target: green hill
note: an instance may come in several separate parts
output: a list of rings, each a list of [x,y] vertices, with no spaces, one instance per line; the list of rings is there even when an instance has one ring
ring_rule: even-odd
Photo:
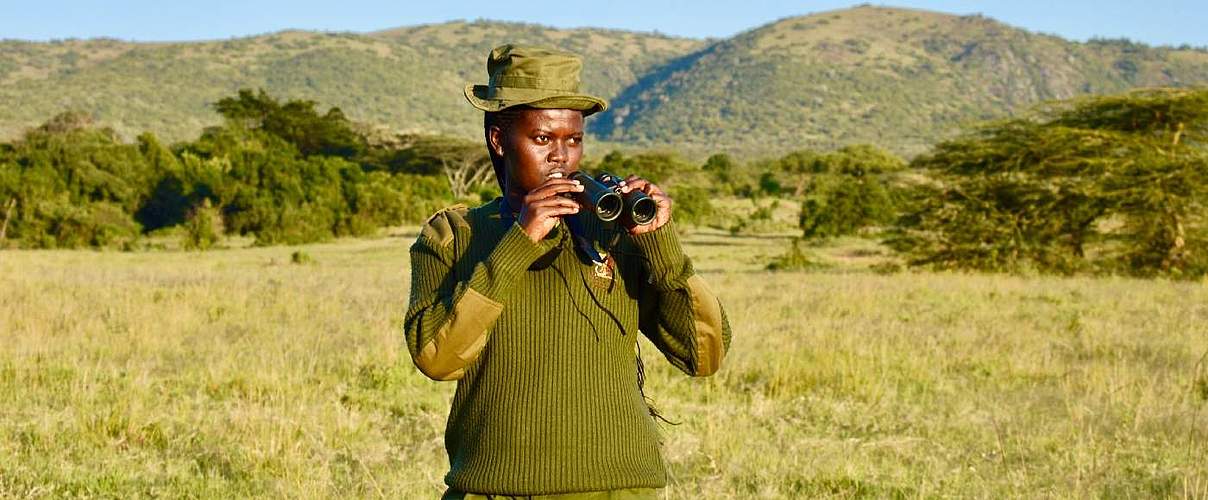
[[[313,99],[323,106],[338,106],[352,119],[412,132],[437,132],[476,137],[481,131],[481,118],[460,96],[465,82],[484,82],[486,52],[502,41],[559,46],[583,55],[588,67],[583,76],[585,89],[610,97],[659,64],[703,46],[704,42],[653,34],[593,29],[562,30],[527,24],[488,22],[452,22],[364,34],[291,31],[223,41],[174,43],[131,43],[112,40],[62,41],[46,43],[0,41],[0,119],[0,138],[10,138],[68,108],[85,111],[128,138],[148,129],[172,140],[193,138],[204,126],[218,122],[218,116],[209,105],[243,87],[261,87],[276,97]]]
[[[1039,102],[1090,93],[1114,93],[1134,87],[1208,84],[1208,53],[1115,41],[1075,42],[1014,28],[980,16],[959,16],[914,10],[865,6],[783,20],[723,40],[705,41],[615,30],[551,28],[527,24],[475,21],[409,27],[364,34],[290,31],[223,41],[172,43],[133,43],[110,40],[0,43],[0,138],[10,138],[68,108],[85,111],[128,138],[148,129],[170,140],[191,138],[218,119],[209,104],[244,87],[260,87],[282,99],[311,98],[322,106],[340,106],[350,118],[402,131],[447,133],[470,138],[480,134],[480,117],[460,97],[463,84],[483,81],[485,53],[503,41],[559,46],[582,54],[586,60],[585,89],[613,100],[613,109],[588,122],[596,138],[619,145],[672,146],[689,151],[733,150],[760,156],[803,147],[826,148],[869,141],[908,155],[917,153],[972,121],[1008,115]]]
[[[881,144],[906,154],[916,153],[970,121],[1003,116],[1047,99],[1060,99],[1088,93],[1113,93],[1139,86],[1180,86],[1208,83],[1208,51],[1149,47],[1124,41],[1075,42],[1013,28],[982,16],[957,16],[924,11],[863,6],[850,9],[781,20],[714,44],[664,65],[614,100],[613,109],[593,122],[594,133],[608,140],[646,145],[671,143],[753,151],[805,146],[828,148],[862,141]]]

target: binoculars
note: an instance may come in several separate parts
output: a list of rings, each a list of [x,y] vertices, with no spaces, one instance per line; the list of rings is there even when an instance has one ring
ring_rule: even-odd
[[[622,179],[604,171],[594,178],[582,172],[575,172],[569,178],[578,181],[584,188],[579,201],[593,212],[601,221],[608,222],[620,219],[625,226],[645,225],[650,224],[655,218],[657,211],[657,204],[654,199],[639,190],[632,190],[628,193],[622,193],[620,183]]]

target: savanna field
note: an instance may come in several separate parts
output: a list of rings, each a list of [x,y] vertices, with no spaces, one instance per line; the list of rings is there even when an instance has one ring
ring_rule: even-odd
[[[722,300],[734,328],[734,344],[720,374],[695,380],[680,374],[643,340],[650,396],[675,425],[662,426],[671,483],[666,498],[818,498],[1015,497],[1204,498],[1208,496],[1208,288],[1201,282],[905,272],[878,274],[868,268],[884,256],[878,247],[851,238],[808,250],[826,266],[809,271],[769,272],[764,265],[786,248],[781,235],[736,236],[713,230],[692,230],[684,236],[686,251]],[[430,382],[415,370],[402,346],[401,326],[409,285],[407,249],[415,235],[413,227],[380,239],[348,239],[306,246],[237,248],[207,252],[4,251],[0,262],[0,497],[435,498],[447,466],[441,437],[454,384]]]
[[[641,338],[647,394],[668,422],[660,423],[670,499],[827,498],[1208,498],[1208,47],[1151,45],[1126,38],[1068,40],[985,17],[866,5],[783,18],[724,38],[687,38],[659,33],[480,20],[417,25],[364,33],[296,30],[194,42],[138,42],[110,39],[0,40],[0,285],[0,498],[439,498],[448,466],[442,438],[455,383],[430,381],[412,365],[401,331],[410,287],[408,250],[427,216],[456,202],[479,203],[499,195],[494,164],[483,145],[483,123],[513,130],[528,121],[486,117],[460,98],[465,83],[482,83],[483,56],[501,43],[556,47],[582,57],[582,90],[612,103],[583,126],[591,147],[565,161],[587,172],[640,175],[675,197],[675,226],[696,269],[720,298],[733,328],[733,344],[720,372],[709,378],[687,378]]]

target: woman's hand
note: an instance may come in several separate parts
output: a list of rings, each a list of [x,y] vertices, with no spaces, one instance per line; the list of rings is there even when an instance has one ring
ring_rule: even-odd
[[[558,224],[562,216],[576,214],[579,210],[579,203],[572,199],[561,195],[565,193],[575,193],[582,192],[584,188],[576,181],[559,177],[551,177],[541,185],[531,191],[525,196],[517,221],[532,241],[539,242],[549,234]]]
[[[637,235],[653,231],[667,223],[671,217],[672,200],[656,185],[635,175],[630,175],[620,183],[622,192],[627,193],[635,190],[640,191],[655,200],[657,207],[655,218],[649,225],[636,225],[629,229],[630,235]]]

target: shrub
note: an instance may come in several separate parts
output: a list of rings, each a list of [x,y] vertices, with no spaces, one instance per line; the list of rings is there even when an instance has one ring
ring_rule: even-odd
[[[871,176],[827,175],[815,179],[807,190],[806,199],[802,202],[799,224],[805,238],[827,238],[853,234],[862,228],[889,222],[894,214],[893,202],[887,190],[879,179]]]
[[[220,239],[223,232],[221,213],[211,205],[209,199],[205,199],[200,206],[194,208],[187,217],[184,225],[185,231],[183,235],[182,248],[189,250],[206,250],[210,248]]]
[[[789,247],[784,254],[776,258],[765,267],[769,270],[782,271],[804,270],[821,268],[825,266],[815,261],[808,256],[800,248],[800,238],[794,238],[790,243]]]

